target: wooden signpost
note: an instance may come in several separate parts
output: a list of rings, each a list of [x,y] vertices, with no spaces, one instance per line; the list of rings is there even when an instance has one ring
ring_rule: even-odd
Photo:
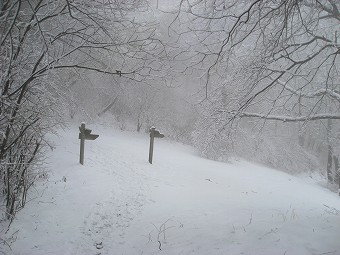
[[[154,140],[155,136],[157,138],[163,138],[164,136],[165,135],[159,132],[159,131],[154,128],[156,127],[151,127],[149,131],[150,131],[150,139],[149,156],[149,163],[152,164],[153,154]]]
[[[85,124],[86,123],[82,122],[80,128],[79,126],[80,134],[79,132],[80,146],[80,164],[84,165],[84,154],[85,140],[94,140],[99,137],[99,135],[93,134],[91,134],[92,130],[91,129],[87,129],[85,128]]]

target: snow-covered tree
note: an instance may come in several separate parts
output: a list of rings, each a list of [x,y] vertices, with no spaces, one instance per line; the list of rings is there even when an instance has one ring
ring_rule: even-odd
[[[1,182],[0,187],[6,206],[6,214],[9,219],[25,204],[27,189],[34,183],[37,173],[34,169],[35,164],[42,147],[46,144],[44,135],[60,121],[57,117],[60,113],[60,100],[63,96],[64,88],[58,82],[58,72],[69,69],[101,73],[141,81],[158,70],[160,66],[159,61],[154,61],[162,55],[163,49],[162,44],[154,37],[155,25],[135,17],[148,11],[148,4],[142,0],[115,1],[71,0],[5,0],[0,2],[0,176]]]
[[[212,139],[238,125],[236,121],[247,119],[241,122],[256,123],[260,120],[267,125],[273,121],[292,124],[295,129],[299,122],[298,131],[315,121],[338,123],[340,118],[339,47],[340,2],[333,0],[305,0],[301,1],[291,0],[274,1],[270,0],[233,1],[182,0],[175,19],[169,29],[169,33],[175,34],[186,43],[191,51],[190,64],[186,69],[201,70],[204,85],[203,92],[205,101],[214,103],[203,123],[209,123],[214,132],[204,136]],[[335,137],[339,129],[335,126],[331,136]],[[179,25],[182,29],[176,29]]]

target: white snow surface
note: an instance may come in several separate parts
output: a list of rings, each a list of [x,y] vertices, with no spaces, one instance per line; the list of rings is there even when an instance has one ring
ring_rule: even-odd
[[[153,164],[148,164],[149,135],[144,133],[123,132],[97,125],[88,125],[87,128],[93,129],[92,133],[101,135],[96,141],[85,141],[85,166],[79,164],[79,152],[78,127],[74,126],[59,133],[59,137],[52,137],[57,147],[50,154],[48,158],[49,177],[47,182],[40,180],[32,190],[30,196],[32,200],[18,214],[7,234],[0,233],[7,238],[13,235],[15,241],[10,244],[11,250],[6,246],[0,247],[0,253],[20,255],[75,254],[79,255],[144,254],[191,254],[296,255],[323,254],[340,255],[340,199],[337,194],[330,191],[325,188],[279,171],[243,161],[235,161],[231,163],[222,163],[200,158],[191,147],[172,142],[166,139],[155,139]]]

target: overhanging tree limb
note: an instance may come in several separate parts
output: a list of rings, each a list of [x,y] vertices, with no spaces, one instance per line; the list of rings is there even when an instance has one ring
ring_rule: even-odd
[[[275,115],[271,115],[261,114],[255,113],[243,112],[239,114],[238,113],[237,117],[244,118],[258,118],[268,120],[272,120],[286,122],[302,122],[309,121],[322,120],[335,119],[340,120],[340,114],[331,114],[327,113],[323,114],[316,114],[309,116],[303,116],[295,117],[289,116]]]
[[[291,87],[284,82],[279,79],[275,80],[286,89],[295,95],[307,98],[313,98],[325,95],[327,95],[332,98],[340,102],[340,95],[337,91],[329,89],[330,88],[323,88],[313,91],[306,93],[301,93],[301,89],[295,89]]]

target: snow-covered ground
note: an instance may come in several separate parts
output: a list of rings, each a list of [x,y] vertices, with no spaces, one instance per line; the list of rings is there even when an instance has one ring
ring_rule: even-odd
[[[41,181],[31,195],[33,199],[16,217],[6,237],[12,236],[17,239],[11,244],[11,250],[6,246],[0,248],[0,253],[21,255],[74,254],[82,255],[131,254],[190,254],[303,255],[340,254],[340,198],[335,194],[322,187],[278,171],[242,161],[237,161],[227,164],[199,158],[192,148],[163,139],[155,139],[154,161],[152,165],[147,162],[149,141],[148,135],[129,132],[122,132],[100,126],[89,125],[93,132],[100,135],[96,141],[85,141],[85,166],[79,165],[79,151],[78,128],[74,126],[68,130],[61,132],[59,137],[53,137],[56,147],[49,157],[49,176],[47,184]]]

